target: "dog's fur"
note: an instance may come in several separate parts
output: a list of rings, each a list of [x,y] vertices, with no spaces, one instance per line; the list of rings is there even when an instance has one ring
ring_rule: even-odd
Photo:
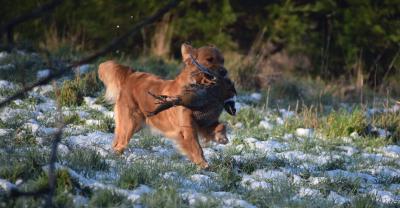
[[[225,125],[218,121],[206,127],[199,126],[193,118],[191,109],[186,108],[182,106],[178,106],[161,112],[155,116],[147,117],[145,115],[153,110],[157,107],[152,96],[147,93],[150,91],[155,94],[171,96],[182,95],[185,85],[200,83],[204,78],[201,73],[196,73],[198,69],[194,66],[190,60],[190,54],[194,55],[198,62],[212,70],[216,73],[227,73],[223,66],[224,59],[220,51],[215,46],[205,46],[197,49],[184,43],[181,48],[182,56],[185,66],[179,75],[173,80],[164,80],[150,73],[137,72],[130,68],[119,64],[113,61],[107,61],[99,65],[98,73],[100,80],[106,85],[106,98],[116,104],[114,108],[116,125],[115,132],[115,136],[113,142],[113,149],[121,154],[128,144],[133,134],[138,131],[145,125],[147,125],[160,131],[167,137],[175,140],[182,152],[193,162],[203,168],[207,168],[208,164],[204,157],[203,152],[198,140],[198,132],[205,138],[213,140],[218,142],[227,141]]]

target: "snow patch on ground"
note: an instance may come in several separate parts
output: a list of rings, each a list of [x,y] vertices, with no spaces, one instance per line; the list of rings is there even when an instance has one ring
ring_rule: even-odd
[[[396,145],[389,145],[384,147],[383,147],[379,149],[383,154],[383,155],[394,158],[400,158],[400,146]]]
[[[374,189],[369,192],[370,194],[375,196],[377,200],[385,204],[392,204],[397,203],[395,204],[400,204],[400,196],[395,195],[392,193],[388,191],[378,190],[379,189]]]
[[[49,69],[43,69],[45,70],[41,70],[37,71],[36,77],[38,78],[36,79],[41,79],[45,78],[49,76],[51,72]]]
[[[0,89],[12,90],[17,88],[17,86],[13,83],[6,80],[0,80]]]
[[[346,197],[344,197],[333,191],[331,191],[327,198],[327,199],[332,201],[336,204],[341,205],[339,206],[345,205],[350,203],[350,199]]]
[[[295,132],[296,136],[302,137],[309,138],[314,136],[314,131],[313,129],[305,128],[297,128]]]
[[[259,126],[265,128],[267,130],[272,130],[274,128],[274,124],[273,126],[269,121],[265,120],[261,120],[263,121],[260,121]]]
[[[313,197],[311,198],[320,197],[323,195],[318,190],[314,189],[301,187],[299,191],[298,196],[302,198],[307,197]]]
[[[87,135],[83,135],[67,137],[65,140],[65,142],[71,145],[75,145],[80,147],[89,148],[87,147],[92,148],[97,151],[97,152],[103,156],[107,156],[111,151],[112,153],[111,146],[112,140],[114,135],[110,133],[106,133],[98,131],[94,132],[92,132]]]
[[[345,179],[349,181],[356,181],[361,180],[362,184],[366,184],[367,183],[372,184],[377,182],[377,178],[368,174],[356,172],[352,172],[344,170],[337,169],[337,170],[326,171],[325,173],[330,179],[335,181],[343,179]]]
[[[254,138],[251,137],[249,138],[244,139],[244,143],[248,145],[252,150],[256,150],[262,153],[279,152],[286,150],[288,147],[288,145],[286,144],[281,143],[275,140],[260,141]]]
[[[12,190],[17,188],[16,185],[6,180],[2,179],[0,179],[0,188],[2,188],[7,194],[11,193]]]
[[[251,204],[244,200],[240,199],[240,198],[238,195],[227,192],[212,192],[211,195],[215,197],[221,201],[223,207],[233,207],[252,208],[256,208],[255,206]]]

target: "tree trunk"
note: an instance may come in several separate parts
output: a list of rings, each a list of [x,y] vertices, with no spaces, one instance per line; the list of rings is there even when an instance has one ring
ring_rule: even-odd
[[[167,13],[162,19],[161,21],[156,24],[154,35],[151,40],[151,46],[150,50],[153,55],[160,57],[164,57],[164,58],[168,56],[170,52],[170,48],[172,36],[173,27],[172,22],[173,16],[171,13]]]

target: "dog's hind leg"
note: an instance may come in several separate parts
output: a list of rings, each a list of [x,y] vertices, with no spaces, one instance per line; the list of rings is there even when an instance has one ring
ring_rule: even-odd
[[[118,99],[114,107],[115,117],[115,135],[112,146],[117,153],[122,154],[124,150],[128,144],[133,134],[141,129],[144,121],[144,116],[140,112],[136,111],[138,109],[136,105],[130,105],[125,103]]]

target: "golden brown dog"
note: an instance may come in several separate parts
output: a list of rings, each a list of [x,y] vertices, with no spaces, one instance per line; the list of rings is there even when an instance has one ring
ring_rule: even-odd
[[[133,134],[138,131],[145,125],[147,125],[160,131],[167,137],[173,139],[178,145],[181,151],[193,162],[203,168],[207,168],[208,164],[204,157],[203,152],[198,140],[198,132],[205,138],[211,139],[217,142],[226,143],[227,139],[225,126],[217,121],[213,123],[200,126],[193,117],[193,110],[182,106],[178,106],[161,112],[154,116],[146,117],[147,113],[154,111],[157,106],[149,92],[159,95],[175,96],[183,94],[184,86],[199,83],[204,79],[204,75],[198,72],[198,68],[193,63],[191,58],[193,57],[201,64],[216,73],[226,76],[227,70],[223,67],[224,59],[221,53],[216,47],[210,46],[205,46],[197,49],[184,43],[181,48],[182,56],[185,66],[179,75],[173,80],[165,80],[149,73],[137,72],[125,66],[120,65],[113,61],[107,61],[99,65],[98,73],[100,78],[106,87],[106,98],[110,101],[115,102],[114,112],[116,125],[113,143],[113,149],[121,154],[128,144]],[[215,112],[218,117],[222,110]]]

